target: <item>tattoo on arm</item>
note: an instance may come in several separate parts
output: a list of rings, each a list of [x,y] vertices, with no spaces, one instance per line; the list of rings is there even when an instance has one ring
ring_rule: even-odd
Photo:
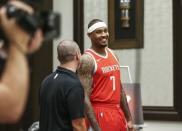
[[[94,112],[91,104],[89,99],[88,95],[85,95],[85,107],[86,111],[85,109],[86,115],[87,117],[90,123],[90,124],[94,131],[101,131],[101,130],[97,121],[95,117],[95,113]]]
[[[81,58],[80,62],[80,66],[78,70],[77,71],[79,77],[84,89],[89,96],[90,96],[91,91],[92,79],[92,75],[94,67],[94,65],[91,57],[87,55],[83,55]]]
[[[89,98],[92,90],[91,89],[92,81],[92,77],[94,66],[94,65],[93,61],[91,57],[87,55],[83,55],[81,58],[80,65],[79,69],[77,70],[78,74],[79,77],[85,92],[85,112],[88,119],[94,131],[100,131],[100,128],[97,121],[95,117],[95,114]]]

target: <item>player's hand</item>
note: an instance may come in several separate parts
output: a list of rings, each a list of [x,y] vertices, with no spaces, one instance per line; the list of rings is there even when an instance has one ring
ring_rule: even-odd
[[[135,129],[132,121],[128,121],[127,125],[128,123],[128,131],[136,131],[136,129]]]

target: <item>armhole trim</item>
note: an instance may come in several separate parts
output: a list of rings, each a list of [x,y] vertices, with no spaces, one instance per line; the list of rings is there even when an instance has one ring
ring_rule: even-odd
[[[112,55],[115,59],[119,65],[120,65],[119,61],[111,49],[107,48],[108,50]]]

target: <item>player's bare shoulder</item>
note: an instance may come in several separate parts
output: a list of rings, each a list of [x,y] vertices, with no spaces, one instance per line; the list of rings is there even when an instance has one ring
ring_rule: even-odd
[[[83,86],[83,87],[87,93],[88,95],[89,96],[90,96],[91,90],[92,80],[92,76],[94,68],[94,62],[92,57],[87,54],[83,54],[80,60],[80,65],[78,69],[77,70],[78,75]]]

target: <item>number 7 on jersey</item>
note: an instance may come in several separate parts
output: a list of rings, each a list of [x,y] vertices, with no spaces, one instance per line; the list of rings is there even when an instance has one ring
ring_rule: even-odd
[[[112,86],[114,92],[116,88],[115,85],[115,76],[110,76],[110,81],[111,79],[113,84],[112,85]]]

